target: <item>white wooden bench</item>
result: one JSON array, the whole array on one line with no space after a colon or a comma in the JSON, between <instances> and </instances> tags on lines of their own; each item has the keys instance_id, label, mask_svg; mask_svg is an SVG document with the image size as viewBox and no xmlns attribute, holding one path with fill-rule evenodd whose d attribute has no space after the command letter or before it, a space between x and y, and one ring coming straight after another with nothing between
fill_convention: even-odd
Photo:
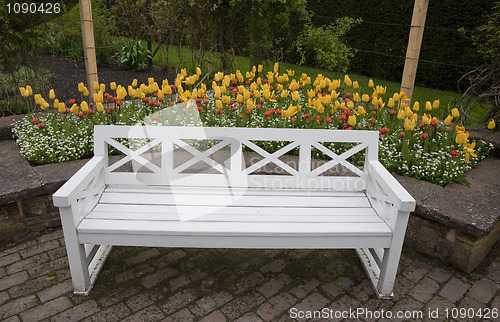
<instances>
[{"instance_id":1,"label":"white wooden bench","mask_svg":"<svg viewBox=\"0 0 500 322\"><path fill-rule=\"evenodd\" d=\"M391 298L409 214L415 207L415 201L407 192L378 161L378 131L319 130L243 128L159 127L119 126L95 126L94 157L53 195L54 205L59 206L75 294L88 294L113 245L163 247L300 249L352 248L356 250L379 298ZM271 154L257 145L257 141L286 141L286 146ZM325 146L325 142L353 143L353 148L338 155ZM319 166L313 166L312 151L320 151L331 159ZM107 150L111 146L125 154L119 162L111 163ZM272 162L286 173L280 175L257 171ZM364 165L360 168L348 162L350 157L358 153L364 154ZM283 156L294 149L298 152L297 164L282 162ZM210 171L191 173L198 161L210 166ZM249 165L246 150L260 156L261 160ZM195 145L208 139L213 143L210 148L198 150ZM341 168L347 175L326 175L329 171ZM228 158L225 162L214 160L217 153L227 154ZM177 157L188 151L191 158L181 160ZM128 148L124 140L134 147Z\"/></svg>"}]
</instances>

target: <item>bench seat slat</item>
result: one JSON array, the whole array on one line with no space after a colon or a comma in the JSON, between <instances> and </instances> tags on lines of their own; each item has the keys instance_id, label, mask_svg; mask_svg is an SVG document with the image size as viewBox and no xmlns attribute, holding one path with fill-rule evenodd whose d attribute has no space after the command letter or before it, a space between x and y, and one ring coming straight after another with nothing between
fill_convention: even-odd
<instances>
[{"instance_id":1,"label":"bench seat slat","mask_svg":"<svg viewBox=\"0 0 500 322\"><path fill-rule=\"evenodd\" d=\"M341 216L350 218L371 216L376 218L380 221L383 221L372 208L320 208L318 207L314 208L305 206L290 208L252 207L234 207L198 206L158 205L99 204L94 209L86 218L96 218L102 213L106 213L111 214L115 213L132 214L141 220L146 213L152 216L155 214L164 215L173 214L178 216L179 214L194 215L237 215L242 214L262 217L274 215L279 216L286 216L290 217L307 215L337 217ZM357 219L352 220L357 221Z\"/></svg>"},{"instance_id":2,"label":"bench seat slat","mask_svg":"<svg viewBox=\"0 0 500 322\"><path fill-rule=\"evenodd\" d=\"M362 191L336 191L328 190L283 189L259 188L245 187L247 188L237 187L222 187L218 186L208 187L180 186L170 187L172 186L157 186L111 185L106 188L106 192L112 192L125 193L130 192L135 193L139 190L144 192L153 193L176 193L193 195L194 194L215 194L226 193L253 195L257 196L262 195L275 195L298 196L310 195L336 197L364 197L365 193Z\"/></svg>"},{"instance_id":3,"label":"bench seat slat","mask_svg":"<svg viewBox=\"0 0 500 322\"><path fill-rule=\"evenodd\" d=\"M156 222L150 221L137 221L130 222L119 220L86 219L78 226L77 232L85 234L93 233L104 234L141 234L145 235L210 236L323 236L369 237L372 236L385 237L389 237L393 234L385 223L334 223L330 224L320 223L267 223L264 225L258 222L229 222L167 221Z\"/></svg>"},{"instance_id":4,"label":"bench seat slat","mask_svg":"<svg viewBox=\"0 0 500 322\"><path fill-rule=\"evenodd\" d=\"M226 214L207 214L207 215L185 212L180 209L179 214L175 213L159 213L137 212L93 212L86 218L91 219L116 220L124 220L133 222L137 220L156 221L174 221L185 220L211 222L260 222L264 223L273 222L290 222L333 223L341 222L376 223L383 222L378 216L358 216L338 215L334 216L308 215L301 216L277 215L261 215L240 213L236 215Z\"/></svg>"},{"instance_id":5,"label":"bench seat slat","mask_svg":"<svg viewBox=\"0 0 500 322\"><path fill-rule=\"evenodd\" d=\"M153 194L145 192L143 194L140 190L134 193L116 193L104 192L99 203L126 204L165 205L183 205L218 206L248 206L259 205L259 207L295 207L307 205L311 207L371 207L370 203L366 197L330 197L310 195L304 196L288 196L284 195L272 196L247 196L249 195L234 196L227 194L206 195L202 194L197 195L164 193Z\"/></svg>"}]
</instances>

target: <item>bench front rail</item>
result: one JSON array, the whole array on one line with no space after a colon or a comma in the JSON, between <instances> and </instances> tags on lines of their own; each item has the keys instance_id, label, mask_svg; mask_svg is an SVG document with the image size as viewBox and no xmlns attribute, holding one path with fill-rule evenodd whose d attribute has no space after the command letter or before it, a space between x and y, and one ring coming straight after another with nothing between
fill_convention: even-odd
<instances>
[{"instance_id":1,"label":"bench front rail","mask_svg":"<svg viewBox=\"0 0 500 322\"><path fill-rule=\"evenodd\" d=\"M95 156L53 195L54 203L60 210L75 294L88 294L112 246L187 247L216 248L319 248L324 249L351 248L356 249L379 298L391 298L409 214L415 208L415 201L377 160L378 133L371 131L355 131L237 128L95 126ZM337 154L328 142L348 143L350 148ZM276 152L268 152L263 142L284 142ZM107 156L110 149L122 152L120 161ZM362 166L351 162L358 153L365 157ZM328 160L319 162L313 158L319 152ZM279 170L268 170L271 164Z\"/></svg>"}]
</instances>

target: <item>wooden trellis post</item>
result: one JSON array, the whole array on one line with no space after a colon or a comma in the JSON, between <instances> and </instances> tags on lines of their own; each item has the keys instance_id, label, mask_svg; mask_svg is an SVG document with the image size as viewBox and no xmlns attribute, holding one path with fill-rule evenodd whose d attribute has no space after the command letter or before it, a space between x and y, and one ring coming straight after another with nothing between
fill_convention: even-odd
<instances>
[{"instance_id":1,"label":"wooden trellis post","mask_svg":"<svg viewBox=\"0 0 500 322\"><path fill-rule=\"evenodd\" d=\"M404 91L408 99L405 103L410 103L415 81L418 62L423 35L429 0L415 0L411 25L407 50L401 86L401 91Z\"/></svg>"},{"instance_id":2,"label":"wooden trellis post","mask_svg":"<svg viewBox=\"0 0 500 322\"><path fill-rule=\"evenodd\" d=\"M93 86L94 81L98 81L97 67L96 60L95 47L93 25L91 6L90 0L79 0L80 16L83 43L84 51L85 62L87 77L87 87L90 93L90 97L94 97L93 96L94 91Z\"/></svg>"}]
</instances>

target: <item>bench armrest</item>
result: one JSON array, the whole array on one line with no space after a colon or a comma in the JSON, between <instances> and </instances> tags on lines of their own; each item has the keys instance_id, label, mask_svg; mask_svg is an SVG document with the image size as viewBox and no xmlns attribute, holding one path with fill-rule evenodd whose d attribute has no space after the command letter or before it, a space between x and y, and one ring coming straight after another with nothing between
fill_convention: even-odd
<instances>
[{"instance_id":1,"label":"bench armrest","mask_svg":"<svg viewBox=\"0 0 500 322\"><path fill-rule=\"evenodd\" d=\"M387 194L394 202L398 209L402 211L406 211L411 212L415 210L416 205L416 201L396 179L387 170L379 161L375 160L368 161L369 168L368 172L372 180L376 183L382 188L383 192Z\"/></svg>"},{"instance_id":2,"label":"bench armrest","mask_svg":"<svg viewBox=\"0 0 500 322\"><path fill-rule=\"evenodd\" d=\"M55 206L60 207L67 207L74 203L96 176L98 176L103 168L106 159L102 156L94 156L80 169L62 186L53 194L53 201Z\"/></svg>"}]
</instances>

